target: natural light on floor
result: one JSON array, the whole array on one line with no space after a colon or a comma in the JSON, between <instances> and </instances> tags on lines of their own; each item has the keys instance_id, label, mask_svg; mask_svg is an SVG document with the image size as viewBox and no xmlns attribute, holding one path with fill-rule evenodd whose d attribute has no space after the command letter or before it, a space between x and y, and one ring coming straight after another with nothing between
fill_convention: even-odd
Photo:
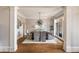
<instances>
[{"instance_id":1,"label":"natural light on floor","mask_svg":"<svg viewBox=\"0 0 79 59\"><path fill-rule=\"evenodd\" d=\"M37 42L36 42L32 40L26 39L22 42L23 44L28 43L52 43L57 44L59 41L61 44L61 41L56 38L50 40L46 40L46 42L41 42L43 41Z\"/></svg>"}]
</instances>

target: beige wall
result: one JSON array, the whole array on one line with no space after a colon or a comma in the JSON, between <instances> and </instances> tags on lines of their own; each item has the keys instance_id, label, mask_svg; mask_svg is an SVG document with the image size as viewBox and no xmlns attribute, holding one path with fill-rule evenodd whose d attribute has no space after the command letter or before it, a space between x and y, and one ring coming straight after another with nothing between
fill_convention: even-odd
<instances>
[{"instance_id":1,"label":"beige wall","mask_svg":"<svg viewBox=\"0 0 79 59\"><path fill-rule=\"evenodd\" d=\"M76 7L70 6L72 7L66 7L66 33L65 31L66 38L65 36L66 44L66 51L69 52L79 52L79 7L74 6Z\"/></svg>"},{"instance_id":2,"label":"beige wall","mask_svg":"<svg viewBox=\"0 0 79 59\"><path fill-rule=\"evenodd\" d=\"M8 51L10 43L9 44L10 38L10 30L9 32L10 28L10 26L9 23L10 25L9 21L10 23L9 16L9 7L2 7L4 8L0 7L0 50L4 51Z\"/></svg>"},{"instance_id":3,"label":"beige wall","mask_svg":"<svg viewBox=\"0 0 79 59\"><path fill-rule=\"evenodd\" d=\"M12 52L16 51L17 47L17 31L16 33L17 29L17 12L16 7L0 7L0 51L3 52Z\"/></svg>"}]
</instances>

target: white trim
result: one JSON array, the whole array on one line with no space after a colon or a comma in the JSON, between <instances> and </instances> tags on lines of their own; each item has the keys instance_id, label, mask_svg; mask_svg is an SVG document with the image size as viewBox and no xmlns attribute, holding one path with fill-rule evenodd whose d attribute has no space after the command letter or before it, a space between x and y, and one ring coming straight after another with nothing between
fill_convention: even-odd
<instances>
[{"instance_id":1,"label":"white trim","mask_svg":"<svg viewBox=\"0 0 79 59\"><path fill-rule=\"evenodd\" d=\"M79 47L66 47L66 51L64 52L79 52Z\"/></svg>"},{"instance_id":2,"label":"white trim","mask_svg":"<svg viewBox=\"0 0 79 59\"><path fill-rule=\"evenodd\" d=\"M72 52L71 49L71 47L66 47L65 53L66 52Z\"/></svg>"},{"instance_id":3,"label":"white trim","mask_svg":"<svg viewBox=\"0 0 79 59\"><path fill-rule=\"evenodd\" d=\"M19 8L15 7L14 8L14 33L15 31L14 35L15 39L14 37L14 51L18 50L17 49L17 9Z\"/></svg>"},{"instance_id":4,"label":"white trim","mask_svg":"<svg viewBox=\"0 0 79 59\"><path fill-rule=\"evenodd\" d=\"M16 52L17 48L17 47L14 48L12 47L11 46L9 52Z\"/></svg>"},{"instance_id":5,"label":"white trim","mask_svg":"<svg viewBox=\"0 0 79 59\"><path fill-rule=\"evenodd\" d=\"M79 47L71 47L71 52L79 52Z\"/></svg>"},{"instance_id":6,"label":"white trim","mask_svg":"<svg viewBox=\"0 0 79 59\"><path fill-rule=\"evenodd\" d=\"M10 52L14 52L13 51L15 52L17 48L17 7L10 7Z\"/></svg>"},{"instance_id":7,"label":"white trim","mask_svg":"<svg viewBox=\"0 0 79 59\"><path fill-rule=\"evenodd\" d=\"M0 52L9 52L10 47L8 46L0 46Z\"/></svg>"},{"instance_id":8,"label":"white trim","mask_svg":"<svg viewBox=\"0 0 79 59\"><path fill-rule=\"evenodd\" d=\"M72 52L71 49L71 35L70 30L72 30L70 27L70 22L68 16L69 14L68 7L65 7L64 14L64 23L63 21L64 25L63 23L64 27L63 25L64 29L63 33L64 31L64 37L63 35L64 41L64 45L63 49L67 52Z\"/></svg>"}]
</instances>

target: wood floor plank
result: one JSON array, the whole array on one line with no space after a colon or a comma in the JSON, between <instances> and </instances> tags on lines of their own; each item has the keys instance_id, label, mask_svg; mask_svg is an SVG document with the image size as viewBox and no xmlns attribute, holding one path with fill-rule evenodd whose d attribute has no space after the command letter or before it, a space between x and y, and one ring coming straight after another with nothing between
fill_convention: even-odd
<instances>
[{"instance_id":1,"label":"wood floor plank","mask_svg":"<svg viewBox=\"0 0 79 59\"><path fill-rule=\"evenodd\" d=\"M20 38L18 41L18 48L16 52L17 53L64 53L63 47L63 43L61 44L57 43L59 44L49 43L28 43L24 44L21 42L23 42L25 38Z\"/></svg>"},{"instance_id":2,"label":"wood floor plank","mask_svg":"<svg viewBox=\"0 0 79 59\"><path fill-rule=\"evenodd\" d=\"M28 43L30 44L19 44L18 47L17 52L20 53L61 53L59 52L63 53L64 52L62 48L64 47L61 45L50 44L46 44L34 43L36 44L32 43Z\"/></svg>"}]
</instances>

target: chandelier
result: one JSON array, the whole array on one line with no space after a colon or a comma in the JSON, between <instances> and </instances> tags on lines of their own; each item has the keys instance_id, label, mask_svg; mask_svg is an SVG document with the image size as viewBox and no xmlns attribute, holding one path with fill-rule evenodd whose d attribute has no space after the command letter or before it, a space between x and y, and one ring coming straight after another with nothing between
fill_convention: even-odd
<instances>
[{"instance_id":1,"label":"chandelier","mask_svg":"<svg viewBox=\"0 0 79 59\"><path fill-rule=\"evenodd\" d=\"M39 11L38 16L39 14L39 18L37 22L38 25L41 26L43 22L40 17L41 13Z\"/></svg>"}]
</instances>

